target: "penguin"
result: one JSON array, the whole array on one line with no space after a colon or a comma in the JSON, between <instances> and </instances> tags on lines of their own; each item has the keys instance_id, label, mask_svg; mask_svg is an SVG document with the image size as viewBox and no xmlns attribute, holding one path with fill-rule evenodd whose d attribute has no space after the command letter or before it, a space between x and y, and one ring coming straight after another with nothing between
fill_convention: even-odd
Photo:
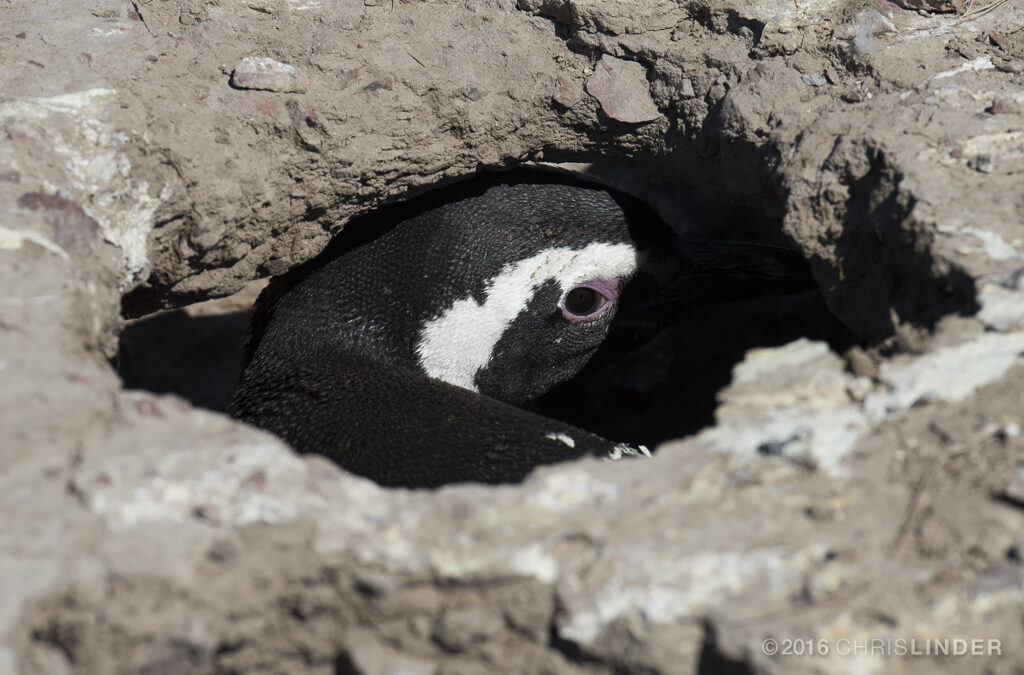
<instances>
[{"instance_id":1,"label":"penguin","mask_svg":"<svg viewBox=\"0 0 1024 675\"><path fill-rule=\"evenodd\" d=\"M256 302L244 350L242 374L227 411L233 416L277 434L299 452L325 455L343 468L388 487L429 488L460 482L518 483L537 466L588 456L612 458L650 454L645 447L616 442L534 412L530 403L592 364L614 360L681 318L696 304L795 292L815 287L806 261L795 251L746 243L681 239L647 205L616 190L563 174L523 169L485 174L382 209L350 222L318 258L272 280Z\"/></svg>"}]
</instances>

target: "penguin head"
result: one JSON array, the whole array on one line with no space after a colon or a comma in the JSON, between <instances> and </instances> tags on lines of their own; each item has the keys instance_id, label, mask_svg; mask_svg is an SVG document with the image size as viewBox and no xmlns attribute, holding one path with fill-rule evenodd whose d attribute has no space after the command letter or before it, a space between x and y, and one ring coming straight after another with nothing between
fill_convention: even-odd
<instances>
[{"instance_id":1,"label":"penguin head","mask_svg":"<svg viewBox=\"0 0 1024 675\"><path fill-rule=\"evenodd\" d=\"M664 253L675 238L670 229L642 204L626 196L564 176L533 172L521 172L485 179L478 194L443 207L445 227L450 231L447 250L456 252L440 282L437 294L452 300L427 314L417 330L416 353L418 365L427 375L517 405L537 397L579 372L601 347L614 327L623 305L623 295L638 281L650 275L652 283L672 256Z\"/></svg>"},{"instance_id":2,"label":"penguin head","mask_svg":"<svg viewBox=\"0 0 1024 675\"><path fill-rule=\"evenodd\" d=\"M250 355L281 322L305 324L308 340L334 342L391 365L420 371L430 377L516 405L530 401L577 374L598 354L609 359L630 350L681 316L698 301L752 296L797 280L806 286L810 277L805 264L795 253L756 245L682 241L648 206L629 196L564 175L517 170L457 184L379 213L366 221L368 235L392 225L382 236L360 238L358 222L348 244L272 292L277 306L272 312L258 308L248 351Z\"/></svg>"},{"instance_id":3,"label":"penguin head","mask_svg":"<svg viewBox=\"0 0 1024 675\"><path fill-rule=\"evenodd\" d=\"M623 288L638 270L639 252L630 242L603 241L552 243L529 256L509 263L487 281L481 301L471 295L457 300L452 306L425 321L419 333L417 352L422 369L430 376L517 405L542 394L577 373L598 350L614 324Z\"/></svg>"}]
</instances>

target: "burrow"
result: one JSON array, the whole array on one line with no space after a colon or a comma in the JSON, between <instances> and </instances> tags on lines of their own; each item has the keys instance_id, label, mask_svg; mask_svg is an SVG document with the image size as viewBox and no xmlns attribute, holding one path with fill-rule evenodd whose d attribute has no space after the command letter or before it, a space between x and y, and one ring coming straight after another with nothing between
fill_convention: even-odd
<instances>
[{"instance_id":1,"label":"burrow","mask_svg":"<svg viewBox=\"0 0 1024 675\"><path fill-rule=\"evenodd\" d=\"M906 227L907 213L897 184L889 182L883 166L854 182L842 221L844 238L834 243L835 259L807 256L822 286L813 290L779 296L697 306L673 326L613 364L590 369L537 401L538 411L617 441L656 446L714 425L719 392L730 383L732 371L750 349L779 346L803 338L824 342L857 369L859 364L907 348L907 333L930 331L944 314L974 312L972 281L954 270L938 276L929 252ZM114 364L126 388L179 395L198 407L224 413L239 375L241 354L253 303L268 279L255 279L236 295L145 314L127 321ZM801 250L785 227L784 196L774 192L759 200L731 200L719 193L709 194L683 184L656 182L640 167L597 163L567 165L580 176L623 190L646 201L682 236L745 241ZM852 268L865 267L853 291L841 282ZM892 305L880 312L879 297L887 297ZM359 218L372 221L373 211ZM130 295L125 307L135 307Z\"/></svg>"}]
</instances>

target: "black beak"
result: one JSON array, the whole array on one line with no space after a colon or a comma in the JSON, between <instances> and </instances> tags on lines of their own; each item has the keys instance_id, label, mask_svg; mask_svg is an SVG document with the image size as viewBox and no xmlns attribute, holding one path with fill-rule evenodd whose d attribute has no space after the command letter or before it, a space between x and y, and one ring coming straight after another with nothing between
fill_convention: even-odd
<instances>
[{"instance_id":1,"label":"black beak","mask_svg":"<svg viewBox=\"0 0 1024 675\"><path fill-rule=\"evenodd\" d=\"M682 310L694 305L710 302L722 302L778 296L817 288L808 263L798 252L783 248L739 242L677 239L674 243L674 252L668 258L680 266L675 274L658 279L657 273L665 258L659 263L656 257L650 256L655 266L652 271L661 286L658 297L641 300L640 305L653 301L671 312L671 308ZM641 267L639 274L644 275L646 271Z\"/></svg>"},{"instance_id":2,"label":"black beak","mask_svg":"<svg viewBox=\"0 0 1024 675\"><path fill-rule=\"evenodd\" d=\"M675 239L669 247L652 250L644 255L637 273L625 284L610 332L594 360L606 362L631 350L654 336L657 332L683 318L687 310L699 305L780 296L818 288L806 260L796 251L775 247L740 242Z\"/></svg>"}]
</instances>

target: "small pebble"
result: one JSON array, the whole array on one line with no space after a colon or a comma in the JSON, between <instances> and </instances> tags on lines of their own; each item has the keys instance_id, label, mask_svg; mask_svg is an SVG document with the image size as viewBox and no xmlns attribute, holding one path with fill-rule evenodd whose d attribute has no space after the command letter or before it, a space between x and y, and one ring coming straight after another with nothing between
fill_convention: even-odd
<instances>
[{"instance_id":1,"label":"small pebble","mask_svg":"<svg viewBox=\"0 0 1024 675\"><path fill-rule=\"evenodd\" d=\"M394 84L393 80L390 75L376 80L363 87L363 91L375 91L383 89L383 90L392 91Z\"/></svg>"},{"instance_id":2,"label":"small pebble","mask_svg":"<svg viewBox=\"0 0 1024 675\"><path fill-rule=\"evenodd\" d=\"M998 491L996 496L1003 500L1018 506L1024 505L1024 471L1018 471L1016 475L1007 482L1002 489Z\"/></svg>"},{"instance_id":3,"label":"small pebble","mask_svg":"<svg viewBox=\"0 0 1024 675\"><path fill-rule=\"evenodd\" d=\"M274 0L250 0L247 5L249 9L262 13L270 15L278 13L279 9L275 5Z\"/></svg>"},{"instance_id":4,"label":"small pebble","mask_svg":"<svg viewBox=\"0 0 1024 675\"><path fill-rule=\"evenodd\" d=\"M969 160L968 161L968 166L980 173L989 174L994 171L994 160L991 154L978 154Z\"/></svg>"},{"instance_id":5,"label":"small pebble","mask_svg":"<svg viewBox=\"0 0 1024 675\"><path fill-rule=\"evenodd\" d=\"M985 112L992 114L1010 114L1016 112L1016 105L1005 99L995 98Z\"/></svg>"},{"instance_id":6,"label":"small pebble","mask_svg":"<svg viewBox=\"0 0 1024 675\"><path fill-rule=\"evenodd\" d=\"M304 93L309 85L308 79L294 66L266 57L245 57L233 68L231 76L231 86L240 89L251 89L271 91L286 93Z\"/></svg>"},{"instance_id":7,"label":"small pebble","mask_svg":"<svg viewBox=\"0 0 1024 675\"><path fill-rule=\"evenodd\" d=\"M801 76L801 79L807 84L814 87L824 86L827 82L826 78L822 75L817 73L812 74L806 74Z\"/></svg>"},{"instance_id":8,"label":"small pebble","mask_svg":"<svg viewBox=\"0 0 1024 675\"><path fill-rule=\"evenodd\" d=\"M870 378L875 378L878 374L878 365L868 352L859 347L853 347L846 353L847 363L849 368L853 374L859 377Z\"/></svg>"},{"instance_id":9,"label":"small pebble","mask_svg":"<svg viewBox=\"0 0 1024 675\"><path fill-rule=\"evenodd\" d=\"M842 92L841 99L848 103L853 103L860 102L864 99L862 95L855 87L851 87Z\"/></svg>"},{"instance_id":10,"label":"small pebble","mask_svg":"<svg viewBox=\"0 0 1024 675\"><path fill-rule=\"evenodd\" d=\"M567 108L571 108L578 99L581 92L579 86L566 76L560 73L556 79L556 83L552 95L554 101Z\"/></svg>"},{"instance_id":11,"label":"small pebble","mask_svg":"<svg viewBox=\"0 0 1024 675\"><path fill-rule=\"evenodd\" d=\"M1005 40L1006 40L999 32L992 30L983 33L980 37L981 40L987 39L990 44L1004 51L1008 51L1008 46Z\"/></svg>"},{"instance_id":12,"label":"small pebble","mask_svg":"<svg viewBox=\"0 0 1024 675\"><path fill-rule=\"evenodd\" d=\"M605 54L597 65L595 72L586 82L586 92L598 100L605 115L614 120L629 123L645 123L661 117L661 113L651 97L645 69L641 64L634 61L621 59Z\"/></svg>"}]
</instances>

